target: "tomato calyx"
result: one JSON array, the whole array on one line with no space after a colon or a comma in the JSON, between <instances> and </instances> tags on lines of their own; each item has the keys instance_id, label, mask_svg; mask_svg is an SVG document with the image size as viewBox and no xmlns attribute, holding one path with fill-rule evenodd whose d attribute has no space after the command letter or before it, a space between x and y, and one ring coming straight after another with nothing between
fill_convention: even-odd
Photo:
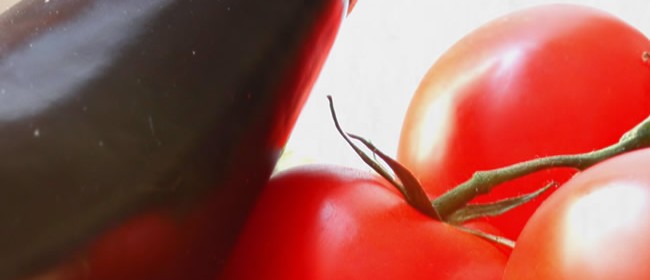
<instances>
[{"instance_id":1,"label":"tomato calyx","mask_svg":"<svg viewBox=\"0 0 650 280\"><path fill-rule=\"evenodd\" d=\"M526 194L489 203L480 203L468 204L461 208L455 211L444 220L452 224L461 224L478 218L499 216L524 204L541 195L552 188L559 185L555 182L550 182L545 186L533 192Z\"/></svg>"},{"instance_id":2,"label":"tomato calyx","mask_svg":"<svg viewBox=\"0 0 650 280\"><path fill-rule=\"evenodd\" d=\"M332 97L328 95L330 110L336 129L343 138L362 160L401 192L407 203L419 211L435 220L448 223L462 231L472 234L495 243L503 245L507 247L514 248L515 242L506 238L462 226L462 222L450 222L450 220L443 220L424 190L422 186L415 176L405 167L394 159L390 157L377 148L369 141L359 136L346 132L342 129L335 112ZM469 207L459 213L475 218L487 216L491 213L497 212L502 213L526 202L544 192L546 189L531 194L495 203L491 206L489 210L485 207ZM389 167L390 171L383 167L380 163L369 156L351 140L357 140L373 153L373 155L377 156Z\"/></svg>"},{"instance_id":3,"label":"tomato calyx","mask_svg":"<svg viewBox=\"0 0 650 280\"><path fill-rule=\"evenodd\" d=\"M642 55L642 60L644 63L648 63L650 60L650 52L646 51L644 51Z\"/></svg>"},{"instance_id":4,"label":"tomato calyx","mask_svg":"<svg viewBox=\"0 0 650 280\"><path fill-rule=\"evenodd\" d=\"M551 168L562 167L574 168L581 171L599 162L617 155L634 150L646 147L650 147L650 116L623 135L618 142L610 146L590 152L580 154L552 156L535 159L519 163L502 168L486 171L478 171L468 180L435 199L432 203L443 220L449 219L454 213L467 206L470 201L479 195L488 193L495 187L506 182L535 172Z\"/></svg>"},{"instance_id":5,"label":"tomato calyx","mask_svg":"<svg viewBox=\"0 0 650 280\"><path fill-rule=\"evenodd\" d=\"M424 214L436 220L453 225L462 230L503 245L514 247L514 242L506 238L485 233L461 226L463 223L479 218L497 216L516 208L539 196L557 185L554 181L531 193L490 203L476 204L469 203L478 196L489 193L492 189L501 184L535 172L551 168L562 167L574 168L581 171L599 162L620 154L646 147L650 147L650 116L623 135L617 143L599 150L580 154L551 156L539 158L492 170L475 172L471 178L455 187L434 200L429 199L424 189L413 173L401 164L384 153L367 140L359 136L346 132L342 129L335 112L332 96L328 96L330 111L337 130L344 139L353 149L362 160L401 192L407 203ZM358 141L388 166L388 169L363 151L353 140Z\"/></svg>"},{"instance_id":6,"label":"tomato calyx","mask_svg":"<svg viewBox=\"0 0 650 280\"><path fill-rule=\"evenodd\" d=\"M328 95L330 110L337 130L344 139L361 158L361 159L380 175L387 180L400 191L410 205L426 215L437 220L441 220L439 213L434 208L424 190L414 175L406 168L382 152L368 141L356 135L344 132L339 123L334 108L332 97ZM380 164L365 153L351 139L359 141L387 164L394 175Z\"/></svg>"}]
</instances>

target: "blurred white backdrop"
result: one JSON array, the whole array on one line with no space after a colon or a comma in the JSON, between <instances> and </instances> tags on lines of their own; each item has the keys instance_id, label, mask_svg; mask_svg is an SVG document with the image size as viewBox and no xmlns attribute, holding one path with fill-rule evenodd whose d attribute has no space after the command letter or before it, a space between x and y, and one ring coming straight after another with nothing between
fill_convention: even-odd
<instances>
[{"instance_id":1,"label":"blurred white backdrop","mask_svg":"<svg viewBox=\"0 0 650 280\"><path fill-rule=\"evenodd\" d=\"M326 95L331 94L334 98L341 122L346 130L364 136L389 155L395 156L397 148L402 120L412 95L426 71L444 51L467 33L494 18L521 8L559 1L531 0L458 0L452 1L430 0L359 0L355 9L343 23L340 33L327 62L303 110L285 150L285 154L277 166L279 170L306 163L329 163L368 169L364 164L345 143L335 131L328 109ZM641 30L646 36L650 35L650 0L579 0L562 2L586 5L608 11ZM18 0L0 0L0 11L3 11Z\"/></svg>"},{"instance_id":2,"label":"blurred white backdrop","mask_svg":"<svg viewBox=\"0 0 650 280\"><path fill-rule=\"evenodd\" d=\"M344 142L335 130L328 109L326 95L332 95L343 127L348 131L365 137L389 155L396 156L402 122L411 97L425 73L441 54L463 36L485 23L499 16L518 9L557 1L537 1L495 0L483 1L461 0L452 1L410 0L391 1L385 0L359 0L355 8L344 22L334 47L293 131L282 158L278 165L279 170L306 163L330 163L365 169L369 169ZM607 11L634 26L646 35L650 35L650 1L642 0L610 1L562 1L590 6Z\"/></svg>"}]
</instances>

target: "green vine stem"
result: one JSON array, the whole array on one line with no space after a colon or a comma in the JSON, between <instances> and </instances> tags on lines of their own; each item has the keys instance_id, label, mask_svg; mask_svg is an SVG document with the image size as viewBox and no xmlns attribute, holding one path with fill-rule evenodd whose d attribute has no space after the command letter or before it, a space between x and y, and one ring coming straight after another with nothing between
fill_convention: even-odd
<instances>
[{"instance_id":1,"label":"green vine stem","mask_svg":"<svg viewBox=\"0 0 650 280\"><path fill-rule=\"evenodd\" d=\"M445 220L455 212L464 207L473 199L480 195L488 193L495 187L500 184L538 171L551 168L560 167L568 167L583 170L601 161L626 152L650 146L650 116L626 133L621 138L617 143L599 150L581 154L553 156L536 159L519 163L502 168L486 171L478 171L467 181L461 184L439 197L433 200L432 204L442 219Z\"/></svg>"},{"instance_id":2,"label":"green vine stem","mask_svg":"<svg viewBox=\"0 0 650 280\"><path fill-rule=\"evenodd\" d=\"M407 203L424 214L434 219L451 224L462 230L497 243L512 247L514 242L505 238L462 227L463 223L478 218L498 215L524 204L555 186L553 182L532 193L485 204L470 204L471 200L480 195L488 193L495 187L505 182L542 170L559 167L567 167L583 170L601 161L623 153L642 148L650 147L650 116L623 135L617 143L599 150L580 154L552 156L540 158L497 169L477 172L467 181L459 185L431 202L420 183L412 173L398 162L382 152L366 139L343 131L338 121L331 96L327 96L329 101L331 114L338 132L360 157L367 164L380 175L386 179L402 193ZM373 157L366 154L353 140L358 141L373 153ZM390 168L386 169L375 159L375 155Z\"/></svg>"}]
</instances>

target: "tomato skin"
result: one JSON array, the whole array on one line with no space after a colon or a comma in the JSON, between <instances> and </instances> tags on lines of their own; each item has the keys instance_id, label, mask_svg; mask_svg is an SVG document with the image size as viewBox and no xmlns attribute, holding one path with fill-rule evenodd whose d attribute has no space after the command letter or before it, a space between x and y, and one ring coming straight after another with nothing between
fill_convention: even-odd
<instances>
[{"instance_id":1,"label":"tomato skin","mask_svg":"<svg viewBox=\"0 0 650 280\"><path fill-rule=\"evenodd\" d=\"M524 228L508 263L504 279L650 279L650 269L647 265L650 261L650 219L646 216L650 211L650 174L647 168L650 164L650 149L644 149L619 156L601 163L578 174L547 199L534 214Z\"/></svg>"},{"instance_id":2,"label":"tomato skin","mask_svg":"<svg viewBox=\"0 0 650 280\"><path fill-rule=\"evenodd\" d=\"M543 156L587 152L615 143L623 133L645 118L650 112L650 66L642 60L642 52L650 50L650 42L643 34L609 14L589 8L570 5L546 5L519 11L494 20L465 37L447 51L432 67L423 79L412 100L405 119L398 149L398 160L414 172L430 195L437 196L470 178L475 171L492 169ZM536 173L500 186L488 195L478 197L477 202L493 201L533 191L553 180L562 183L576 172L569 169L555 169ZM508 238L515 239L528 218L542 201L545 196L521 208L491 220Z\"/></svg>"},{"instance_id":3,"label":"tomato skin","mask_svg":"<svg viewBox=\"0 0 650 280\"><path fill-rule=\"evenodd\" d=\"M506 256L489 242L428 218L411 207L385 181L370 173L334 166L311 166L291 170L280 174L273 178L263 192L225 268L222 279L500 279Z\"/></svg>"}]
</instances>

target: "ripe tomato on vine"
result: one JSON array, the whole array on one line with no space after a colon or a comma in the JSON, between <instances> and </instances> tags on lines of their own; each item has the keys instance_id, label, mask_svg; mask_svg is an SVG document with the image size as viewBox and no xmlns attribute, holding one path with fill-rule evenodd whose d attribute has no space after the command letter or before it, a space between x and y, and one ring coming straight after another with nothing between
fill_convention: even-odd
<instances>
[{"instance_id":1,"label":"ripe tomato on vine","mask_svg":"<svg viewBox=\"0 0 650 280\"><path fill-rule=\"evenodd\" d=\"M413 172L431 196L438 196L470 178L474 172L493 169L540 157L591 151L615 143L622 134L650 114L650 66L647 62L647 52L650 48L650 41L636 29L611 15L595 9L571 5L546 5L530 8L503 16L479 28L456 43L432 66L422 81L412 100L403 125L397 159ZM509 182L488 194L477 198L476 202L488 202L530 192L552 181L563 183L575 173L574 169L557 168L534 174ZM542 196L519 209L488 220L514 240L530 216L547 195Z\"/></svg>"}]
</instances>

